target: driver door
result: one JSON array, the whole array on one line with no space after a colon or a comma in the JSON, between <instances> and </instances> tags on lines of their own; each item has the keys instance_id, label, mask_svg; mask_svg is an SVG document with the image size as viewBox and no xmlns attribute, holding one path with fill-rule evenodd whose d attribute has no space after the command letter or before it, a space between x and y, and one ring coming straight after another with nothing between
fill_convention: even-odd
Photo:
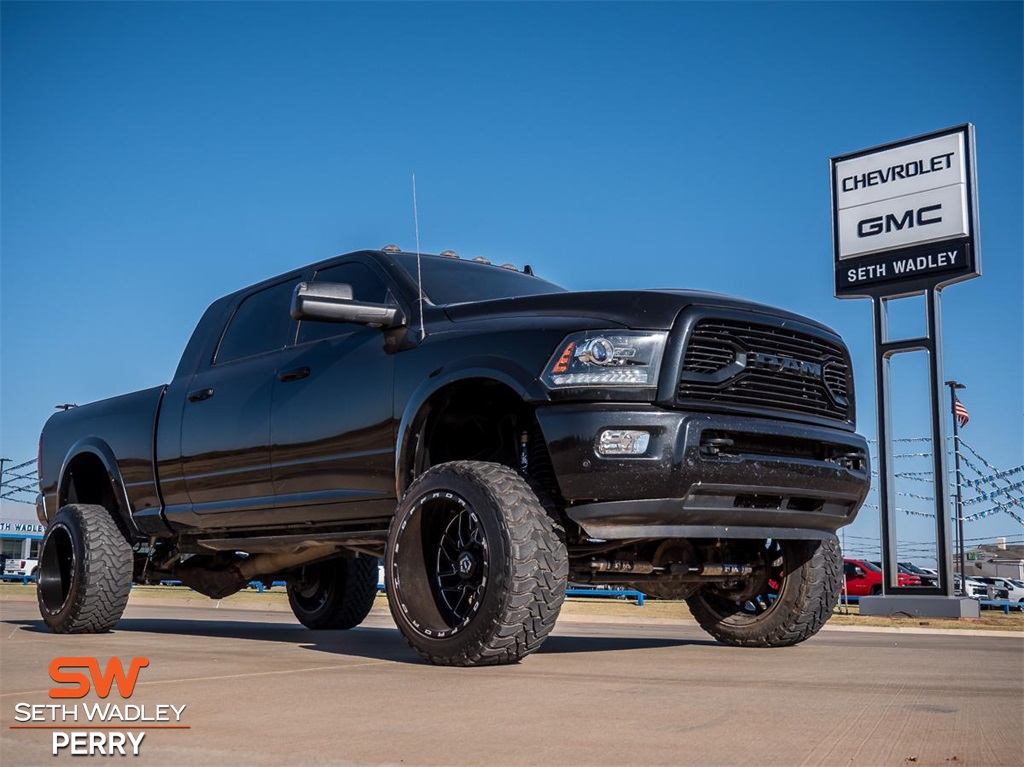
<instances>
[{"instance_id":1,"label":"driver door","mask_svg":"<svg viewBox=\"0 0 1024 767\"><path fill-rule=\"evenodd\" d=\"M385 351L385 335L381 329L353 323L306 321L300 322L295 345L283 353L274 385L271 414L273 484L280 521L326 522L386 517L395 511L395 482L394 355ZM392 302L390 286L384 275L367 263L353 260L319 270L312 280L350 284L356 301L379 303Z\"/></svg>"}]
</instances>

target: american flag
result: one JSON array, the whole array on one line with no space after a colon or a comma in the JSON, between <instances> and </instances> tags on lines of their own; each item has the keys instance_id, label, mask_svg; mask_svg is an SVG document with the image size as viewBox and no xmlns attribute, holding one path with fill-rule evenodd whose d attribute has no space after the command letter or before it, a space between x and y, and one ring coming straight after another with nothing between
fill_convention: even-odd
<instances>
[{"instance_id":1,"label":"american flag","mask_svg":"<svg viewBox=\"0 0 1024 767\"><path fill-rule=\"evenodd\" d=\"M959 427L963 428L969 421L969 414L966 408L957 397L954 404L954 416Z\"/></svg>"}]
</instances>

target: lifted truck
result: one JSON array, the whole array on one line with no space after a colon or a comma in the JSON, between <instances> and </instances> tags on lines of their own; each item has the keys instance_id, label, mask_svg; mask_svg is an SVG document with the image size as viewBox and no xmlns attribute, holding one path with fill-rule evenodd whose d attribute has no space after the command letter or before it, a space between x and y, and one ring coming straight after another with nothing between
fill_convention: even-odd
<instances>
[{"instance_id":1,"label":"lifted truck","mask_svg":"<svg viewBox=\"0 0 1024 767\"><path fill-rule=\"evenodd\" d=\"M367 616L377 587L377 558L385 558L390 610L412 648L433 664L472 665L515 662L538 648L556 623L567 582L628 584L656 597L685 600L701 626L723 643L752 646L790 646L815 634L828 618L842 588L842 560L835 531L853 520L870 486L867 444L855 431L853 380L848 351L834 330L798 315L722 295L684 290L572 292L513 267L406 253L392 247L343 255L281 275L219 299L203 315L169 384L56 413L40 436L40 518L46 525L37 595L44 621L56 632L100 632L117 624L132 584L174 578L215 599L229 595L253 580L286 580L293 613L310 629L351 629Z\"/></svg>"}]
</instances>

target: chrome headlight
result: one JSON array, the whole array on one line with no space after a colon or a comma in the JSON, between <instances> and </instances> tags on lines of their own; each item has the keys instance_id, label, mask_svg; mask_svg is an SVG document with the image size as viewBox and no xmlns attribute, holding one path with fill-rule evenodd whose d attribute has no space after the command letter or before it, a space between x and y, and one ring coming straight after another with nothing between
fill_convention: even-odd
<instances>
[{"instance_id":1,"label":"chrome headlight","mask_svg":"<svg viewBox=\"0 0 1024 767\"><path fill-rule=\"evenodd\" d=\"M597 387L653 387L657 385L658 375L668 332L611 330L607 331L587 331L571 334L563 340L546 366L541 380L550 388Z\"/></svg>"}]
</instances>

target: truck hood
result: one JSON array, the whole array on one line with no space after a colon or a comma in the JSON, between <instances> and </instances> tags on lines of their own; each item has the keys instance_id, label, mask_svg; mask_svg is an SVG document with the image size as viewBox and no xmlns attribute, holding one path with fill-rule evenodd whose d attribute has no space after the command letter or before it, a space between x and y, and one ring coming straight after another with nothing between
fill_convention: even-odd
<instances>
[{"instance_id":1,"label":"truck hood","mask_svg":"<svg viewBox=\"0 0 1024 767\"><path fill-rule=\"evenodd\" d=\"M670 330L681 310L693 304L735 310L752 311L780 318L803 322L833 333L832 329L808 318L777 308L717 293L686 290L623 290L618 291L570 292L518 297L447 305L442 308L450 320L457 323L487 319L509 319L517 317L580 317L606 322L610 325L637 329Z\"/></svg>"}]
</instances>

